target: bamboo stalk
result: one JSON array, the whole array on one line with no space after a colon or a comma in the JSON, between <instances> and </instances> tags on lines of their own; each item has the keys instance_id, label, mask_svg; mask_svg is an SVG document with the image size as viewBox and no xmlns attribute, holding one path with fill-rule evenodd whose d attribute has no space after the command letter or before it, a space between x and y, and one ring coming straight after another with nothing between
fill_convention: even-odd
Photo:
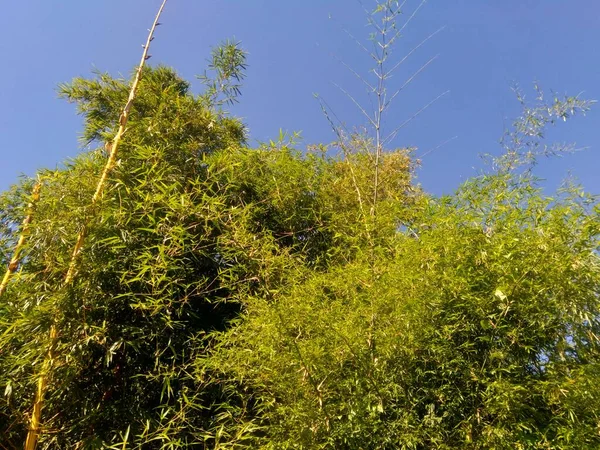
<instances>
[{"instance_id":1,"label":"bamboo stalk","mask_svg":"<svg viewBox=\"0 0 600 450\"><path fill-rule=\"evenodd\" d=\"M18 241L15 247L14 252L7 269L0 284L0 296L4 294L8 286L10 279L19 266L21 252L25 243L26 238L28 234L35 210L35 208L40 196L41 181L39 177L33 188L31 199L27 207L28 211L27 215L23 221L21 233Z\"/></svg>"},{"instance_id":2,"label":"bamboo stalk","mask_svg":"<svg viewBox=\"0 0 600 450\"><path fill-rule=\"evenodd\" d=\"M57 336L57 333L55 325L51 325L50 332L51 345L48 351L47 359L45 360L42 372L38 379L37 388L30 425L25 445L25 450L35 450L37 439L40 433L40 423L45 391L47 382L47 377L44 375L51 370L54 357L54 342Z\"/></svg>"},{"instance_id":3,"label":"bamboo stalk","mask_svg":"<svg viewBox=\"0 0 600 450\"><path fill-rule=\"evenodd\" d=\"M97 203L102 194L109 174L115 164L119 145L122 137L126 130L130 110L132 106L145 63L149 57L148 52L150 44L153 39L153 35L167 0L163 0L160 8L150 29L139 66L136 72L135 78L130 90L128 100L119 118L119 128L110 146L110 151L109 156L91 201L92 208ZM78 235L76 243L73 250L69 266L65 279L65 284L69 284L73 279L75 275L77 258L83 245L87 228L85 223Z\"/></svg>"},{"instance_id":4,"label":"bamboo stalk","mask_svg":"<svg viewBox=\"0 0 600 450\"><path fill-rule=\"evenodd\" d=\"M107 179L115 164L119 145L122 137L126 130L130 110L132 106L142 74L145 63L149 58L148 51L156 28L159 24L159 19L168 0L163 0L150 29L139 66L129 93L128 100L119 118L119 128L110 146L110 153L91 201L91 207L95 206L102 195ZM40 433L41 413L44 403L44 396L48 377L54 357L53 349L58 335L56 324L52 324L49 335L50 345L47 359L39 376L37 389L28 433L24 450L35 450ZM73 280L76 274L77 259L84 242L88 224L87 220L78 234L76 242L72 252L68 270L65 276L64 285L69 285Z\"/></svg>"}]
</instances>

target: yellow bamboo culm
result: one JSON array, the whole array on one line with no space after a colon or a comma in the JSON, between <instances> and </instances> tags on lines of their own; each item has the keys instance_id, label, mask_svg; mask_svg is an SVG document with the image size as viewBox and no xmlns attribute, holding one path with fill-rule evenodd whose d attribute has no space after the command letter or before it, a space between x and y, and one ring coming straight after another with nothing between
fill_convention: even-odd
<instances>
[{"instance_id":1,"label":"yellow bamboo culm","mask_svg":"<svg viewBox=\"0 0 600 450\"><path fill-rule=\"evenodd\" d=\"M139 66L136 72L135 78L130 90L128 100L119 118L119 128L110 146L110 151L109 156L91 201L92 208L98 202L103 192L105 184L109 174L115 165L119 145L122 137L126 129L130 110L134 101L138 86L146 60L149 58L148 51L157 25L167 0L163 0L160 8L150 29ZM82 248L87 228L85 223L78 235L72 254L68 270L65 279L65 284L69 284L75 277L77 257Z\"/></svg>"},{"instance_id":2,"label":"yellow bamboo culm","mask_svg":"<svg viewBox=\"0 0 600 450\"><path fill-rule=\"evenodd\" d=\"M31 200L27 208L28 210L27 215L22 224L21 234L15 247L13 255L6 271L0 284L0 296L3 295L7 288L11 277L17 269L19 265L21 252L25 243L25 241L29 231L35 208L40 196L40 191L42 182L39 178L33 188Z\"/></svg>"},{"instance_id":3,"label":"yellow bamboo culm","mask_svg":"<svg viewBox=\"0 0 600 450\"><path fill-rule=\"evenodd\" d=\"M91 201L92 210L101 197L108 177L115 165L119 145L122 137L126 130L130 110L133 103L146 61L149 57L148 52L156 28L159 24L159 19L168 0L163 0L149 32L140 63L130 90L128 100L119 118L119 128L110 146L110 153ZM50 329L49 337L50 347L47 360L44 365L38 379L38 384L28 433L24 450L35 450L41 431L41 413L43 406L47 381L54 357L53 349L58 336L57 324L53 324ZM69 285L75 277L78 256L83 246L88 225L86 221L78 234L76 242L72 252L68 269L65 276L64 285Z\"/></svg>"},{"instance_id":4,"label":"yellow bamboo culm","mask_svg":"<svg viewBox=\"0 0 600 450\"><path fill-rule=\"evenodd\" d=\"M35 399L30 426L25 446L25 450L32 450L36 448L37 438L40 432L40 422L44 396L47 381L47 377L43 376L39 376L38 381ZM49 349L47 358L44 363L43 372L49 372L51 369L54 357L53 353L54 345L57 335L56 328L53 324L50 329L50 338L52 343Z\"/></svg>"}]
</instances>

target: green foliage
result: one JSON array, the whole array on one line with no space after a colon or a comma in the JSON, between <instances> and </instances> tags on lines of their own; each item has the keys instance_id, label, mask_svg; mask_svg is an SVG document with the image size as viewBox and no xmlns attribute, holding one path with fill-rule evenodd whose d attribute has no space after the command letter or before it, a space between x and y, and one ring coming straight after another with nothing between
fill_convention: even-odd
<instances>
[{"instance_id":1,"label":"green foliage","mask_svg":"<svg viewBox=\"0 0 600 450\"><path fill-rule=\"evenodd\" d=\"M247 315L239 326L220 336L219 351L202 363L249 384L266 406L261 420L264 436L257 436L256 447L286 448L596 448L600 443L597 430L599 390L599 305L600 267L597 255L600 209L574 191L557 201L542 197L537 189L525 186L512 186L506 177L496 176L474 180L463 187L454 198L431 200L411 232L397 234L392 256L376 260L374 273L369 261L358 261L303 279L274 299L255 297L248 300Z\"/></svg>"},{"instance_id":2,"label":"green foliage","mask_svg":"<svg viewBox=\"0 0 600 450\"><path fill-rule=\"evenodd\" d=\"M2 418L8 442L21 442L37 374L48 349L47 329L55 320L60 334L56 348L45 412L48 418L41 445L68 448L84 443L93 447L118 439L118 432L132 421L131 432L149 436L153 433L177 436L176 425L171 424L173 416L185 421L186 402L180 403L190 379L185 375L187 364L204 347L200 343L203 331L221 327L237 307L225 302L227 288L214 280L227 262L219 260L216 237L227 207L218 196L205 195L212 187L203 157L243 141L242 125L232 119L217 116L187 92L188 85L167 68L147 69L138 99L135 121L131 122L123 146L123 153L110 188L96 212L87 207L104 160L102 150L85 154L54 174L46 174L45 190L29 242L29 252L16 282L3 301L2 330L2 384L7 391ZM86 140L107 139L127 91L126 83L101 75L99 81L76 80L61 91L77 103L86 117ZM85 216L94 214L76 283L67 289L60 287L73 242ZM15 219L8 208L2 234L9 243L14 241ZM17 204L19 199L9 193L3 200L6 204ZM199 413L196 422L206 419ZM187 433L177 437L182 443ZM157 430L163 420L167 425Z\"/></svg>"},{"instance_id":3,"label":"green foliage","mask_svg":"<svg viewBox=\"0 0 600 450\"><path fill-rule=\"evenodd\" d=\"M245 383L263 407L259 416L232 424L238 436L251 427L252 448L400 448L413 449L486 448L559 449L599 448L600 350L600 208L597 199L568 184L555 199L544 196L529 172L538 154L531 152L507 168L504 154L497 162L498 171L469 180L452 196L414 203L412 217L405 216L399 229L381 229L377 240L365 242L353 260L331 265L325 273L306 273L289 281L289 287L270 296L248 296L245 314L236 327L215 335L218 345L197 364L200 374L213 369L235 383ZM531 109L525 109L523 121L531 121ZM516 123L515 136L522 134L521 122ZM515 154L523 154L523 146L517 143Z\"/></svg>"},{"instance_id":4,"label":"green foliage","mask_svg":"<svg viewBox=\"0 0 600 450\"><path fill-rule=\"evenodd\" d=\"M161 67L145 71L117 166L102 200L92 212L88 205L106 153L102 149L81 155L62 169L42 174L45 184L20 271L3 300L0 319L1 387L6 393L0 407L0 423L5 432L5 442L14 445L23 440L37 377L49 349L48 330L53 322L59 330L44 408L44 432L39 443L44 448L103 447L120 444L126 433L129 445L174 448L218 442L221 421L214 419L224 403L230 410L242 409L258 415L256 403L210 372L198 377L193 368L213 344L211 332L226 330L245 307L244 297L269 296L288 285L289 277L304 271L324 271L330 264L350 259L364 243L364 235L352 232L361 216L354 190L369 190L369 176L350 184L345 180L349 170L362 171L363 155L344 160L316 153L305 157L283 145L252 150L243 149L243 128L240 122L206 108L205 98L189 95L189 86L171 70ZM100 73L95 80L77 79L61 88L62 95L75 102L86 120L84 137L87 142L109 140L127 89L125 82ZM6 259L16 238L29 181L2 195L2 255ZM395 189L388 199L411 196L408 156L402 152L390 156L387 172ZM91 219L75 282L66 288L61 285L75 236L90 214Z\"/></svg>"},{"instance_id":5,"label":"green foliage","mask_svg":"<svg viewBox=\"0 0 600 450\"><path fill-rule=\"evenodd\" d=\"M545 132L549 125L555 125L557 121L564 121L577 114L585 114L595 102L571 96L565 96L561 98L554 94L551 102L546 102L544 91L535 83L536 98L534 103L527 102L523 93L516 85L513 89L522 108L522 115L514 121L512 130L506 133L501 142L505 153L493 161L500 171L512 171L518 168L526 167L528 171L536 164L540 156L550 157L555 156L561 156L576 150L574 145L556 143L549 145L544 142Z\"/></svg>"},{"instance_id":6,"label":"green foliage","mask_svg":"<svg viewBox=\"0 0 600 450\"><path fill-rule=\"evenodd\" d=\"M236 103L241 93L241 83L245 77L245 71L247 67L245 51L240 47L240 43L228 40L212 50L209 62L209 70L214 72L214 78L209 77L206 73L198 78L206 85L206 91L204 97L208 104L212 106L220 106L226 104L230 105Z\"/></svg>"},{"instance_id":7,"label":"green foliage","mask_svg":"<svg viewBox=\"0 0 600 450\"><path fill-rule=\"evenodd\" d=\"M207 106L204 96L195 97L189 93L190 84L178 77L172 69L160 66L156 68L145 68L139 91L130 115L131 124L127 127L128 142L138 145L163 145L172 149L173 157L179 154L198 159L201 154L211 152L237 142L242 142L244 138L244 126L234 119L219 116ZM61 85L59 89L60 96L77 104L78 112L84 116L85 122L82 138L85 144L96 142L111 142L118 126L118 118L129 94L129 87L125 80L113 78L107 74L97 72L97 79L89 80L76 78L69 84ZM123 160L127 160L127 154L124 148Z\"/></svg>"},{"instance_id":8,"label":"green foliage","mask_svg":"<svg viewBox=\"0 0 600 450\"><path fill-rule=\"evenodd\" d=\"M88 205L106 156L104 148L84 153L58 170L41 172L44 185L21 265L0 303L0 446L17 449L24 440L38 377L50 350L48 331L52 323L59 330L49 370L40 449L86 448L447 449L567 449L600 448L600 260L600 208L596 198L569 184L554 198L545 197L530 171L544 151L542 127L590 105L573 97L525 108L492 172L467 181L455 194L441 198L427 197L413 183L410 151L377 152L380 142L356 134L342 141L341 155L332 155L325 145L303 155L283 140L255 149L244 148L244 125L222 112L220 97L239 93L232 83L242 80L243 54L229 47L216 55L217 79L202 96L191 95L189 85L166 67L146 68L117 163L102 199L93 209ZM85 121L84 142L109 143L128 92L127 82L99 73L94 80L77 79L61 88L61 95L76 104ZM8 263L28 202L33 181L25 179L0 196L0 262ZM74 283L65 288L63 280L76 236L84 222L89 224Z\"/></svg>"}]
</instances>

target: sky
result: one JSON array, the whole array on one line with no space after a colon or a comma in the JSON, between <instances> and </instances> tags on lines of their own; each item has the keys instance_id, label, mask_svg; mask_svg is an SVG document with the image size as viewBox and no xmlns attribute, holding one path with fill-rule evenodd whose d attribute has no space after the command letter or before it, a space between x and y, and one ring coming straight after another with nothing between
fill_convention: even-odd
<instances>
[{"instance_id":1,"label":"sky","mask_svg":"<svg viewBox=\"0 0 600 450\"><path fill-rule=\"evenodd\" d=\"M532 101L534 80L547 91L600 100L600 0L428 0L405 29L392 57L400 59L432 32L444 28L404 62L389 83L390 90L400 86L429 59L436 58L399 94L383 125L390 131L442 93L450 91L402 129L394 143L398 147L417 147L416 156L424 155L416 180L433 195L451 193L461 182L485 169L480 154L499 152L499 138L521 110L510 88L517 82ZM301 132L300 150L310 144L330 142L335 138L313 94L322 96L347 128L365 125L359 110L335 85L342 87L364 105L369 105L363 86L341 62L366 75L373 64L346 31L365 43L370 32L359 0L169 0L151 49L151 63L171 65L200 93L203 87L194 76L203 73L211 49L227 38L237 39L248 53L248 69L239 104L230 111L249 127L251 145L277 138L280 130ZM161 0L29 0L8 2L3 5L3 25L0 29L0 162L0 191L17 181L21 174L31 176L42 167L53 168L82 151L78 138L83 125L73 106L57 98L56 86L78 76L90 76L94 68L127 77L138 62L150 26ZM559 125L547 135L551 141L574 142L585 151L541 163L539 173L553 189L568 175L576 177L588 191L600 195L600 177L596 174L600 159L600 104L586 115ZM409 18L422 0L407 0L401 21ZM375 0L362 0L363 6L370 7Z\"/></svg>"}]
</instances>

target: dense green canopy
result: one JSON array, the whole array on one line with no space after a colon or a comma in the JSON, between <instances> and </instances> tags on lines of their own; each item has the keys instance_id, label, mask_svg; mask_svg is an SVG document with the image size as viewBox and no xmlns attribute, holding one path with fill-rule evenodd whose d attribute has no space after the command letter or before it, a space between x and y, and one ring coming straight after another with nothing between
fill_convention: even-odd
<instances>
[{"instance_id":1,"label":"dense green canopy","mask_svg":"<svg viewBox=\"0 0 600 450\"><path fill-rule=\"evenodd\" d=\"M526 120L536 119L536 129L518 127L497 169L466 182L454 195L438 198L424 194L412 181L413 158L407 149L385 152L376 170L372 141L360 135L302 155L286 137L256 149L246 149L243 123L221 111L215 86L199 97L171 68L146 68L115 170L100 204L88 207L106 156L103 144L111 139L128 92L127 82L99 73L94 80L77 79L60 89L63 97L76 103L85 120L84 139L99 149L83 153L57 170L41 172L43 186L19 271L0 302L0 447L19 448L25 438L37 380L51 347L48 331L53 323L58 331L49 368L40 448L162 448L501 449L600 448L600 314L599 207L596 200L570 184L553 198L545 197L528 169L536 157L531 138L541 138L541 126L580 104L557 101L551 108L526 109ZM28 203L33 180L25 179L0 196L0 262L8 265ZM62 286L74 241L84 221L89 224L74 283Z\"/></svg>"}]
</instances>

